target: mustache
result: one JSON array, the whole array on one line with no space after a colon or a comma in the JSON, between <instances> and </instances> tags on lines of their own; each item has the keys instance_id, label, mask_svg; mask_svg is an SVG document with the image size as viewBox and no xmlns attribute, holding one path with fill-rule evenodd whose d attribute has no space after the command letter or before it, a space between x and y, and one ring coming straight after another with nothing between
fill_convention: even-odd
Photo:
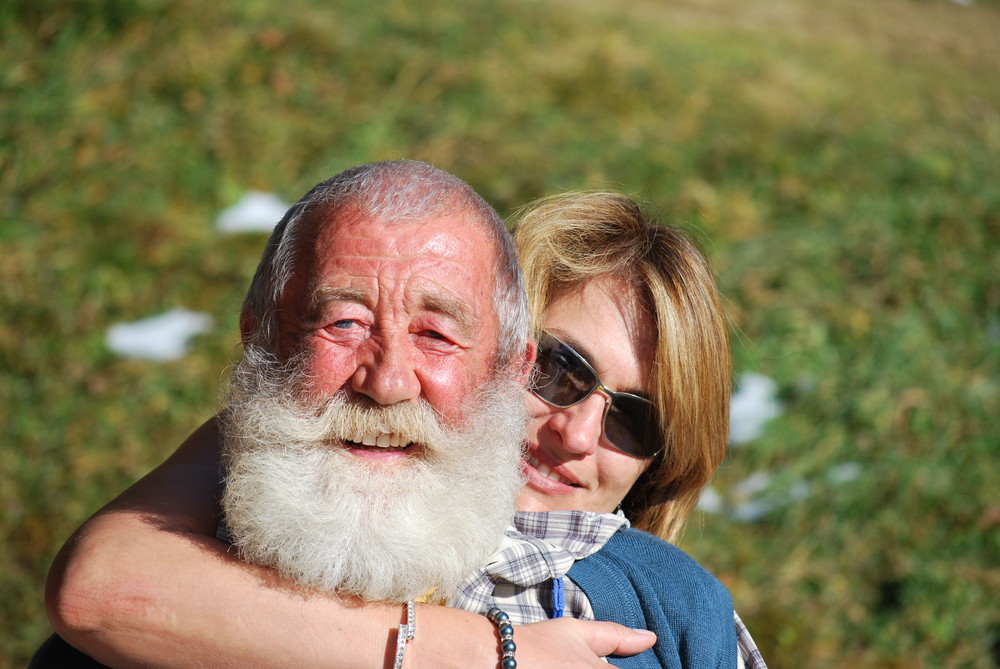
<instances>
[{"instance_id":1,"label":"mustache","mask_svg":"<svg viewBox=\"0 0 1000 669\"><path fill-rule=\"evenodd\" d=\"M332 443L338 441L362 443L366 438L383 434L395 435L405 444L409 443L425 445L435 443L447 431L438 413L424 399L417 399L410 402L387 406L379 405L366 397L354 395L344 389L329 397L318 400L298 400L289 402L274 397L276 404L280 402L284 411L285 423L281 432L295 435L294 441L312 441L318 443ZM254 427L266 434L281 426L261 424ZM268 398L258 397L253 400L259 407L262 399L266 403Z\"/></svg>"},{"instance_id":2,"label":"mustache","mask_svg":"<svg viewBox=\"0 0 1000 669\"><path fill-rule=\"evenodd\" d=\"M302 358L295 358L280 364L270 352L257 347L247 347L243 358L232 371L223 422L229 433L231 450L241 450L241 444L260 449L262 444L272 444L274 448L310 449L335 447L345 441L361 444L380 435L392 435L399 446L418 445L423 459L432 462L439 460L474 438L479 425L470 421L450 422L424 398L418 397L410 401L389 405L382 405L368 397L344 388L327 397L315 397L308 394L309 379L303 372ZM495 379L471 394L464 411L471 416L481 413L499 387L508 385L502 379ZM233 413L241 415L239 423L231 423L224 417ZM282 421L273 420L274 415L282 415Z\"/></svg>"}]
</instances>

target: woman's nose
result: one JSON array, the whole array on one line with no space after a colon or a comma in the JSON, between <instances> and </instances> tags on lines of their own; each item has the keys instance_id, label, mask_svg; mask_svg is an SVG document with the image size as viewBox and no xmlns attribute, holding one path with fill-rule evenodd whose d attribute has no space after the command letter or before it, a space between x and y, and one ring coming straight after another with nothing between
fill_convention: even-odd
<instances>
[{"instance_id":1,"label":"woman's nose","mask_svg":"<svg viewBox=\"0 0 1000 669\"><path fill-rule=\"evenodd\" d=\"M603 421L607 402L607 398L600 392L595 392L579 404L566 408L557 410L557 414L552 417L551 426L560 437L560 445L568 454L579 455L588 455L597 451L603 432Z\"/></svg>"}]
</instances>

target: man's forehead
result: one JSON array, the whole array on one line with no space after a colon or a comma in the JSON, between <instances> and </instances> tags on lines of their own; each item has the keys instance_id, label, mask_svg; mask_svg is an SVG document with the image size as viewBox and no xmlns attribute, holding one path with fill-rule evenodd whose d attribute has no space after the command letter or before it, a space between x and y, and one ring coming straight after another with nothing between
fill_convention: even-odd
<instances>
[{"instance_id":1,"label":"man's forehead","mask_svg":"<svg viewBox=\"0 0 1000 669\"><path fill-rule=\"evenodd\" d=\"M482 227L461 216L445 216L403 221L384 221L352 212L321 221L313 231L310 260L314 298L323 299L327 289L364 290L366 282L377 288L387 284L406 288L410 298L428 309L445 313L458 310L469 311L477 318L483 318L492 313L493 264L495 245ZM375 299L370 293L366 300Z\"/></svg>"},{"instance_id":2,"label":"man's forehead","mask_svg":"<svg viewBox=\"0 0 1000 669\"><path fill-rule=\"evenodd\" d=\"M390 217L374 217L351 207L343 207L318 218L313 224L311 235L318 243L320 255L353 254L366 251L371 255L399 256L407 254L420 255L429 258L455 259L457 251L468 253L471 249L484 259L492 259L496 246L483 225L472 214L461 210L449 211L418 218L394 219Z\"/></svg>"}]
</instances>

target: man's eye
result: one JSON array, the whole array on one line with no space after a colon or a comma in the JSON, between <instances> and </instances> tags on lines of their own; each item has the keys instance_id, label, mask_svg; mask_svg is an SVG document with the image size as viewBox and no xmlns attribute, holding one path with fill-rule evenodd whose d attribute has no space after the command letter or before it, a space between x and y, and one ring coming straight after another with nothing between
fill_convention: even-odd
<instances>
[{"instance_id":1,"label":"man's eye","mask_svg":"<svg viewBox=\"0 0 1000 669\"><path fill-rule=\"evenodd\" d=\"M341 329L345 330L350 328L355 324L354 320L348 319L341 319L333 322L330 326L337 329Z\"/></svg>"},{"instance_id":2,"label":"man's eye","mask_svg":"<svg viewBox=\"0 0 1000 669\"><path fill-rule=\"evenodd\" d=\"M436 331L430 330L425 330L422 334L427 337L439 340L443 340L448 339L441 333Z\"/></svg>"}]
</instances>

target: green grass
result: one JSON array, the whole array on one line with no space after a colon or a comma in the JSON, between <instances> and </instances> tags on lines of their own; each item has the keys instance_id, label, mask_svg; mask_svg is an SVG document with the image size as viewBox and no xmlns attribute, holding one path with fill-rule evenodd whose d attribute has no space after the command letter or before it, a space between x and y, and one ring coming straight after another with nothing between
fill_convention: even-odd
<instances>
[{"instance_id":1,"label":"green grass","mask_svg":"<svg viewBox=\"0 0 1000 669\"><path fill-rule=\"evenodd\" d=\"M273 190L292 201L313 183L353 163L395 157L426 159L467 179L505 214L534 197L570 188L615 187L637 195L665 219L686 225L709 251L730 306L738 370L765 373L778 381L785 410L756 441L733 450L715 485L724 494L754 471L774 474L768 494L780 501L805 480L811 494L751 524L700 514L684 536L684 547L726 581L772 667L996 667L1000 662L1000 417L1000 61L998 4L935 1L697 0L628 3L435 0L430 3L292 0L281 3L126 0L51 2L11 1L0 7L0 419L5 439L0 455L0 636L4 641L0 669L22 666L49 629L41 602L44 574L61 543L90 513L168 454L216 405L216 387L237 346L236 311L264 240L260 235L220 239L212 219L249 189ZM181 362L151 363L118 359L103 344L106 327L180 306L210 312L218 324ZM832 466L860 464L858 479L838 486L826 480Z\"/></svg>"}]
</instances>

